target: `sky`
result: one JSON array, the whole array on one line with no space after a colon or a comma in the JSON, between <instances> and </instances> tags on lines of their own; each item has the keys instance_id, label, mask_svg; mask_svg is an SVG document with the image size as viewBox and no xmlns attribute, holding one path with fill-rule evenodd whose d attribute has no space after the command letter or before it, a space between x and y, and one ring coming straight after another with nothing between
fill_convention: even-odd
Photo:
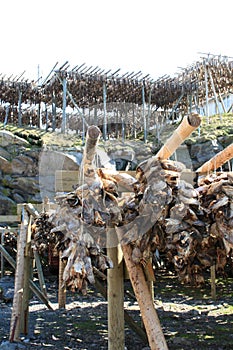
<instances>
[{"instance_id":1,"label":"sky","mask_svg":"<svg viewBox=\"0 0 233 350\"><path fill-rule=\"evenodd\" d=\"M71 68L84 63L88 66L99 67L113 72L119 68L122 74L141 71L143 75L149 74L154 79L167 75L175 75L188 66L201 59L204 53L233 57L232 34L232 0L215 1L211 0L133 0L62 0L8 0L0 2L1 18L0 24L1 38L0 73L15 77L25 72L23 78L31 80L37 80L39 76L46 77L54 66L58 62L57 68L68 60Z\"/></svg>"}]
</instances>

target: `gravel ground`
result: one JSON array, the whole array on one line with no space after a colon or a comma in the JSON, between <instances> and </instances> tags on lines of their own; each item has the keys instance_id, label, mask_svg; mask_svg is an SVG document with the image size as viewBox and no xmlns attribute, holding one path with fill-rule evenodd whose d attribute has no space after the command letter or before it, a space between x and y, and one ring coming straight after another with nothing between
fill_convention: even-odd
<instances>
[{"instance_id":1,"label":"gravel ground","mask_svg":"<svg viewBox=\"0 0 233 350\"><path fill-rule=\"evenodd\" d=\"M156 279L155 288L155 304L169 349L174 350L228 350L233 349L233 279L217 280L217 301L212 301L210 297L210 287L208 283L205 288L197 290L193 288L180 285L174 276L166 273L159 273ZM57 281L50 278L46 280L48 296L55 310L51 311L35 297L30 300L29 331L28 336L22 336L20 345L25 349L78 349L83 350L108 348L107 311L107 304L105 300L92 286L88 292L88 295L84 297L78 294L67 293L67 300L66 309L58 309L57 298ZM9 335L12 301L0 300L0 343L4 344L8 340ZM139 350L146 349L146 345L126 324L125 329L125 345L127 350ZM125 308L132 317L140 324L141 320L137 302L127 294L125 300ZM12 276L5 276L0 282L5 294L13 289L14 281ZM130 282L126 282L125 288L131 290Z\"/></svg>"}]
</instances>

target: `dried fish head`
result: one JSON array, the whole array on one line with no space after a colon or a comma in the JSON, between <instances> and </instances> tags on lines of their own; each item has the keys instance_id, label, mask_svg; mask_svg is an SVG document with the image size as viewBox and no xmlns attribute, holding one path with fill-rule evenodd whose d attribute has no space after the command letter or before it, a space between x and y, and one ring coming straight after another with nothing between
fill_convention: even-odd
<instances>
[{"instance_id":1,"label":"dried fish head","mask_svg":"<svg viewBox=\"0 0 233 350\"><path fill-rule=\"evenodd\" d=\"M224 195L225 196L223 196L217 200L212 201L210 205L209 204L209 208L213 211L212 212L219 210L219 208L223 207L227 205L229 201L229 198L228 197Z\"/></svg>"},{"instance_id":2,"label":"dried fish head","mask_svg":"<svg viewBox=\"0 0 233 350\"><path fill-rule=\"evenodd\" d=\"M177 172L181 172L185 170L186 168L184 164L180 162L176 161L174 161L166 159L167 160L160 160L161 165L163 169L169 170Z\"/></svg>"},{"instance_id":3,"label":"dried fish head","mask_svg":"<svg viewBox=\"0 0 233 350\"><path fill-rule=\"evenodd\" d=\"M222 188L223 192L231 199L233 199L233 186L231 185L223 185Z\"/></svg>"},{"instance_id":4,"label":"dried fish head","mask_svg":"<svg viewBox=\"0 0 233 350\"><path fill-rule=\"evenodd\" d=\"M222 190L223 185L228 181L222 179L222 180L216 182L212 182L209 186L208 188L207 195L216 195L216 194L221 192Z\"/></svg>"},{"instance_id":5,"label":"dried fish head","mask_svg":"<svg viewBox=\"0 0 233 350\"><path fill-rule=\"evenodd\" d=\"M181 221L187 214L189 207L185 204L182 202L178 203L176 203L170 210L170 217L171 219L175 219Z\"/></svg>"},{"instance_id":6,"label":"dried fish head","mask_svg":"<svg viewBox=\"0 0 233 350\"><path fill-rule=\"evenodd\" d=\"M190 205L199 207L200 205L200 203L198 199L193 197L189 197L191 198L182 195L181 193L178 193L178 198L180 202L182 202L186 205Z\"/></svg>"}]
</instances>

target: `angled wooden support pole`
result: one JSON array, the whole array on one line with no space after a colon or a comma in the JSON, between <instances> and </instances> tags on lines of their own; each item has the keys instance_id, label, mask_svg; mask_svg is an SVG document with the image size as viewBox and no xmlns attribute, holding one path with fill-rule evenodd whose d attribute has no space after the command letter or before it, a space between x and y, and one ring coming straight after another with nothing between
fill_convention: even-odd
<instances>
[{"instance_id":1,"label":"angled wooden support pole","mask_svg":"<svg viewBox=\"0 0 233 350\"><path fill-rule=\"evenodd\" d=\"M151 350L167 350L168 348L166 342L160 323L152 298L151 292L148 287L147 281L146 281L142 266L139 264L135 264L132 259L132 247L128 244L126 245L122 245L123 254L128 271L132 286L141 311L142 320L144 324L148 339L149 345ZM116 227L116 230L119 240L121 240L122 236L120 228Z\"/></svg>"},{"instance_id":2,"label":"angled wooden support pole","mask_svg":"<svg viewBox=\"0 0 233 350\"><path fill-rule=\"evenodd\" d=\"M198 173L206 173L216 170L220 167L225 163L233 158L233 143L231 144L220 152L218 153L208 161L205 163L199 168L197 170Z\"/></svg>"},{"instance_id":3,"label":"angled wooden support pole","mask_svg":"<svg viewBox=\"0 0 233 350\"><path fill-rule=\"evenodd\" d=\"M49 301L44 295L34 282L30 279L29 281L29 285L31 290L38 298L40 300L49 308L47 309L53 310L53 306L52 305ZM2 255L3 253L4 258L8 261L13 268L16 269L16 263L15 261L9 254L1 244L0 245L0 251Z\"/></svg>"},{"instance_id":4,"label":"angled wooden support pole","mask_svg":"<svg viewBox=\"0 0 233 350\"><path fill-rule=\"evenodd\" d=\"M200 126L201 122L201 118L199 114L193 114L190 114L189 115L184 117L182 121L178 127L154 157L159 159L168 159L176 150L190 134Z\"/></svg>"},{"instance_id":5,"label":"angled wooden support pole","mask_svg":"<svg viewBox=\"0 0 233 350\"><path fill-rule=\"evenodd\" d=\"M59 278L58 295L58 301L59 309L64 308L65 308L66 304L66 288L64 284L63 275L66 263L62 260L62 251L60 251L59 254Z\"/></svg>"}]
</instances>

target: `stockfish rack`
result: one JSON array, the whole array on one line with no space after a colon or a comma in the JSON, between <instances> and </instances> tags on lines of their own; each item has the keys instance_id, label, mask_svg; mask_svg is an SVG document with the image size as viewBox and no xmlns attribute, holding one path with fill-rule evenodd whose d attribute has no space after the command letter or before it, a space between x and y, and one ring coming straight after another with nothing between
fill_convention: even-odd
<instances>
[{"instance_id":1,"label":"stockfish rack","mask_svg":"<svg viewBox=\"0 0 233 350\"><path fill-rule=\"evenodd\" d=\"M118 131L107 130L111 123L119 125L123 122L132 129L133 138L139 130L144 131L144 141L146 142L150 126L155 125L155 119L162 115L154 113L159 109L166 118L174 120L174 115L178 111L179 116L191 111L196 110L199 114L202 110L209 120L209 102L213 101L216 106L216 114L229 113L233 107L231 95L233 64L230 57L208 53L198 61L187 67L174 77L165 75L154 81L149 74L145 75L140 71L121 74L119 68L115 71L110 70L106 71L97 66L88 67L85 63L77 65L71 69L68 60L59 67L57 62L42 83L23 81L20 76L13 79L2 77L0 92L2 100L2 111L0 120L5 125L9 123L20 126L41 126L46 123L46 130L50 127L54 130L61 127L63 132L67 128L83 132L88 124L103 125L104 138L113 131L117 137ZM113 118L107 119L107 106L115 106L115 102L123 104L124 114L120 108ZM73 108L75 113L73 122L67 117L66 106ZM136 113L141 117L140 128L136 124ZM47 105L45 111L40 108L43 104ZM22 104L27 104L27 108L23 110Z\"/></svg>"},{"instance_id":2,"label":"stockfish rack","mask_svg":"<svg viewBox=\"0 0 233 350\"><path fill-rule=\"evenodd\" d=\"M109 350L124 350L124 331L123 326L124 322L123 301L123 256L136 297L139 305L149 344L152 350L162 349L166 350L167 346L154 305L153 299L151 293L152 288L148 288L148 283L152 281L147 281L142 266L133 263L132 256L132 248L128 245L121 245L122 253L119 246L110 242L110 247L108 252L111 256L116 265L113 270L108 272L108 296L109 308L108 312L109 320ZM26 290L29 290L28 284L29 278L26 279L28 285L23 288L23 274L24 258L28 258L28 256L24 257L24 250L30 241L31 229L31 216L36 214L29 207L23 207L18 250L16 270L16 281L11 324L10 339L13 340L18 336L20 329L19 317L22 303L24 306L24 313L28 307L28 300L24 303L22 299L22 289L27 296ZM176 131L156 156L161 159L167 159L189 134L199 126L200 122L200 118L197 114L184 119ZM100 133L98 128L93 126L88 128L86 145L83 157L83 171L85 183L92 185L96 178L96 171L92 165L96 150L96 146ZM25 209L27 208L29 214L28 225L25 217ZM65 289L62 297L60 301L64 303ZM59 275L59 280L61 280L62 264ZM117 239L120 239L121 233L117 232ZM119 329L116 330L116 321ZM115 287L119 288L116 293ZM23 324L27 324L24 319Z\"/></svg>"},{"instance_id":3,"label":"stockfish rack","mask_svg":"<svg viewBox=\"0 0 233 350\"><path fill-rule=\"evenodd\" d=\"M149 344L152 350L162 349L165 350L167 347L164 337L154 305L152 296L148 286L148 282L145 277L145 273L139 264L135 264L132 260L132 250L129 244L120 245L115 244L121 237L116 227L117 238L113 245L110 245L108 253L115 263L114 269L108 271L108 296L109 308L108 312L109 320L109 350L119 350L124 349L124 331L122 326L124 323L123 300L123 281L124 277L123 268L123 256L132 285L140 308L143 321L147 335ZM194 129L198 127L199 116L192 115L189 119L185 118L177 130L161 149L156 156L159 159L168 159L174 151L179 145ZM87 184L93 184L96 173L93 165L91 165L94 157L94 148L98 138L97 136L95 141L95 135L99 136L98 127L90 127L88 130L89 134L93 132L93 135L89 135L92 144L88 154L88 162L85 158L85 151L84 154L84 175L86 176ZM60 307L65 306L65 288L60 295ZM62 281L62 270L64 266L60 263L59 280L61 284ZM64 172L56 175L60 182ZM189 125L190 121L194 121L194 125ZM150 166L150 159L147 165ZM62 191L65 191L63 186ZM115 284L117 280L119 283ZM58 190L58 186L55 188ZM23 241L21 244L25 244ZM76 173L75 181L77 176ZM87 141L88 144L88 136Z\"/></svg>"},{"instance_id":4,"label":"stockfish rack","mask_svg":"<svg viewBox=\"0 0 233 350\"><path fill-rule=\"evenodd\" d=\"M108 270L108 305L109 327L109 350L124 350L124 334L122 324L124 324L123 299L123 256L127 268L133 289L139 305L149 344L151 348L155 350L160 349L167 349L166 343L154 305L153 298L151 291L154 288L148 288L148 283L151 284L152 280L146 281L145 273L140 265L133 262L132 257L132 249L129 244L121 244L121 247L116 243L121 241L121 232L116 230L115 244L111 247L110 241L110 248L107 248L110 255L115 263L113 270ZM91 187L98 188L98 183L97 172L93 164L100 131L97 127L93 126L88 128L87 135L87 139L83 156L82 168L84 183ZM167 159L183 141L193 131L200 125L200 115L191 115L184 119L176 131L157 154L157 159ZM77 175L72 174L72 178L76 180ZM63 173L56 177L60 180ZM149 267L147 275L149 275L150 268Z\"/></svg>"}]
</instances>

